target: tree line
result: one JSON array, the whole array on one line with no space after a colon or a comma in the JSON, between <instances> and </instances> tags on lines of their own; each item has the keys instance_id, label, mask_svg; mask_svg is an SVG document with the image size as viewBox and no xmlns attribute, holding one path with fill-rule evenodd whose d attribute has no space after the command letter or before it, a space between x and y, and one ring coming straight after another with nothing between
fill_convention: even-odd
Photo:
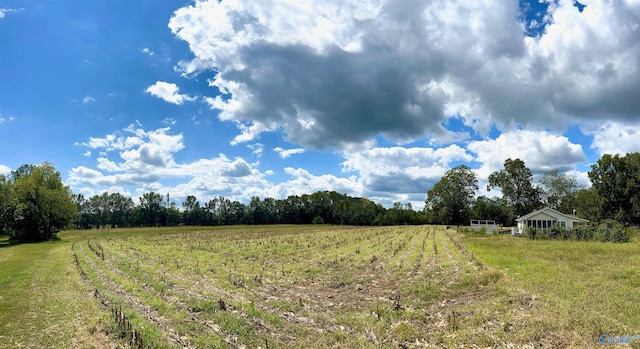
<instances>
[{"instance_id":1,"label":"tree line","mask_svg":"<svg viewBox=\"0 0 640 349\"><path fill-rule=\"evenodd\" d=\"M81 194L73 195L72 199L78 210L77 218L74 223L76 228L83 229L98 227L170 226L181 225L206 226L248 224L326 224L349 225L377 225L422 224L426 223L421 214L413 210L410 204L396 203L390 210L366 198L353 197L333 191L321 191L311 194L290 196L285 199L264 198L254 197L246 204L220 196L201 204L195 196L189 195L181 204L180 208L166 196L153 192L144 193L137 204L130 198L125 197L118 193L104 193L87 199Z\"/></svg>"},{"instance_id":2,"label":"tree line","mask_svg":"<svg viewBox=\"0 0 640 349\"><path fill-rule=\"evenodd\" d=\"M550 207L565 213L574 213L595 223L612 220L628 226L640 226L640 153L630 153L623 156L605 154L593 165L588 173L592 186L588 188L580 188L574 175L562 174L557 170L546 172L538 184L533 184L533 174L521 159L506 159L503 169L491 173L488 179L487 190L501 188L502 196L490 198L483 196L475 197L479 188L476 174L467 166L461 165L447 171L427 194L425 209L429 223L460 225L468 224L471 219L494 219L507 226L514 225L515 219L543 207Z\"/></svg>"},{"instance_id":3,"label":"tree line","mask_svg":"<svg viewBox=\"0 0 640 349\"><path fill-rule=\"evenodd\" d=\"M501 189L502 197L475 196L479 188L477 176L468 166L461 165L451 169L428 191L424 209L416 212L410 204L394 203L393 207L388 209L366 198L349 196L332 191L324 191L281 199L253 197L247 205L221 196L202 203L191 194L178 206L167 196L153 192L144 193L136 201L119 193L104 193L87 198L80 194L74 194L69 187L63 185L60 174L51 164L23 165L6 176L0 174L0 234L9 234L13 239L39 241L52 239L58 230L70 228L80 229L118 227L195 225L284 224L394 225L423 224L467 225L471 219L494 219L507 226L513 225L517 217L545 206L567 213L573 212L596 223L611 219L626 225L640 225L640 152L624 155L605 155L593 165L588 175L593 185L589 188L580 188L575 177L555 170L545 173L539 184L534 184L532 172L521 159L506 159L503 169L489 174L487 190Z\"/></svg>"}]
</instances>

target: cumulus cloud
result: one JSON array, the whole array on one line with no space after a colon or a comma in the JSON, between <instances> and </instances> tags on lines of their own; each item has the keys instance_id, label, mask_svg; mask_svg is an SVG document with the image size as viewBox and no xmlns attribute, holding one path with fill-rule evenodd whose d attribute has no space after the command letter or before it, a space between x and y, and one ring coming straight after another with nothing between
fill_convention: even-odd
<instances>
[{"instance_id":1,"label":"cumulus cloud","mask_svg":"<svg viewBox=\"0 0 640 349\"><path fill-rule=\"evenodd\" d=\"M172 104L181 105L185 102L191 102L196 100L196 97L191 97L186 94L179 94L179 88L176 84L160 81L158 81L154 84L149 86L146 90L146 92L154 96L162 99L167 102Z\"/></svg>"},{"instance_id":2,"label":"cumulus cloud","mask_svg":"<svg viewBox=\"0 0 640 349\"><path fill-rule=\"evenodd\" d=\"M280 147L277 147L273 149L273 150L278 153L279 156L283 159L285 159L291 156L291 155L300 154L305 152L305 150L306 149L302 148L284 149Z\"/></svg>"},{"instance_id":3,"label":"cumulus cloud","mask_svg":"<svg viewBox=\"0 0 640 349\"><path fill-rule=\"evenodd\" d=\"M585 132L593 136L593 142L591 147L597 151L599 155L608 154L619 154L623 155L635 152L640 152L640 126L640 122L621 123L609 121L595 126L585 128Z\"/></svg>"},{"instance_id":4,"label":"cumulus cloud","mask_svg":"<svg viewBox=\"0 0 640 349\"><path fill-rule=\"evenodd\" d=\"M175 154L185 148L182 133L173 134L169 127L152 130L144 130L140 124L133 124L121 131L101 137L90 138L89 142L80 142L75 145L102 150L94 168L83 166L75 167L69 171L69 183L73 189L83 193L98 192L115 188L123 188L123 192L134 192L141 194L146 191L170 192L173 198L181 198L192 195L205 199L221 195L238 199L246 199L244 189L249 188L264 193L263 188L270 186L264 178L267 174L261 172L242 158L229 159L224 153L210 159L198 159L191 162L183 163L175 161ZM179 182L173 186L167 185L168 182Z\"/></svg>"},{"instance_id":5,"label":"cumulus cloud","mask_svg":"<svg viewBox=\"0 0 640 349\"><path fill-rule=\"evenodd\" d=\"M291 195L299 195L308 194L319 191L334 190L338 192L354 196L363 196L363 188L361 183L359 183L356 176L340 177L331 174L315 175L311 174L308 170L301 168L286 167L284 172L292 178L272 186L265 192L272 197L280 197L284 198Z\"/></svg>"},{"instance_id":6,"label":"cumulus cloud","mask_svg":"<svg viewBox=\"0 0 640 349\"><path fill-rule=\"evenodd\" d=\"M378 197L397 198L399 193L412 200L423 201L426 193L441 177L450 167L451 163L457 161L469 161L473 158L462 148L457 145L451 145L444 148L406 148L402 147L376 148L346 155L346 159L342 164L344 172L358 172L358 182L362 185L364 195Z\"/></svg>"},{"instance_id":7,"label":"cumulus cloud","mask_svg":"<svg viewBox=\"0 0 640 349\"><path fill-rule=\"evenodd\" d=\"M605 117L620 121L635 118L640 112L640 100L634 95L640 88L640 67L639 2L592 0L580 11L571 0L552 2L542 17L540 35L529 36L532 23L524 23L523 12L516 1L488 0L484 1L438 0L427 2L394 0L272 1L210 0L197 2L176 11L168 24L176 36L189 44L194 59L181 62L177 68L185 74L213 71L217 74L209 83L215 89L205 101L219 112L219 119L235 122L240 131L234 142L249 142L263 132L283 130L290 141L308 148L349 148L381 135L392 141L405 142L425 136L445 142L451 135L442 127L448 117L461 117L465 124L484 136L492 127L507 131L518 125L535 130L563 130L568 123Z\"/></svg>"},{"instance_id":8,"label":"cumulus cloud","mask_svg":"<svg viewBox=\"0 0 640 349\"><path fill-rule=\"evenodd\" d=\"M534 174L539 174L557 169L563 172L575 169L577 165L587 160L581 145L573 143L566 137L554 135L546 131L515 130L510 132L504 133L495 139L471 142L468 146L469 151L476 154L475 161L481 164L481 168L476 171L481 179L487 179L490 173L503 169L504 161L509 158L514 159L518 158L524 161L526 166L531 169Z\"/></svg>"}]
</instances>

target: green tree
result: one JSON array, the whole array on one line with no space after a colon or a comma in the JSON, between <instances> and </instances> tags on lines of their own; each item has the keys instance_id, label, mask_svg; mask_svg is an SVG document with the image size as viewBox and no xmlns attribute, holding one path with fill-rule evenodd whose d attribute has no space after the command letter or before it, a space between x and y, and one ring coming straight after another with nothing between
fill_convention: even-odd
<instances>
[{"instance_id":1,"label":"green tree","mask_svg":"<svg viewBox=\"0 0 640 349\"><path fill-rule=\"evenodd\" d=\"M124 196L119 193L113 193L109 195L108 200L110 211L110 224L117 227L124 227L128 225L128 217L134 205L133 199Z\"/></svg>"},{"instance_id":2,"label":"green tree","mask_svg":"<svg viewBox=\"0 0 640 349\"><path fill-rule=\"evenodd\" d=\"M504 169L490 174L487 189L491 190L498 187L502 189L503 198L508 205L512 206L516 216L522 216L538 208L541 204L541 190L532 184L532 173L530 169L526 167L524 161L517 159L513 160L509 158L504 163Z\"/></svg>"},{"instance_id":3,"label":"green tree","mask_svg":"<svg viewBox=\"0 0 640 349\"><path fill-rule=\"evenodd\" d=\"M506 226L510 226L514 224L514 218L513 209L509 206L500 198L489 198L485 196L478 196L472 206L472 218L477 219L492 219L498 221Z\"/></svg>"},{"instance_id":4,"label":"green tree","mask_svg":"<svg viewBox=\"0 0 640 349\"><path fill-rule=\"evenodd\" d=\"M594 222L599 222L603 220L602 205L602 200L593 186L589 188L583 188L577 190L563 198L562 202L560 204L560 211L567 213L575 213L579 216Z\"/></svg>"},{"instance_id":5,"label":"green tree","mask_svg":"<svg viewBox=\"0 0 640 349\"><path fill-rule=\"evenodd\" d=\"M9 202L10 204L10 185L4 175L0 175L0 234L8 233L9 226L11 219L12 214L11 212Z\"/></svg>"},{"instance_id":6,"label":"green tree","mask_svg":"<svg viewBox=\"0 0 640 349\"><path fill-rule=\"evenodd\" d=\"M77 214L77 207L72 198L72 194L69 187L63 185L60 175L53 165L46 162L40 165L23 165L11 173L9 181L4 181L2 185L3 189L7 194L7 201L5 209L6 228L14 239L34 241L43 241L50 240L58 230L65 228L73 221Z\"/></svg>"},{"instance_id":7,"label":"green tree","mask_svg":"<svg viewBox=\"0 0 640 349\"><path fill-rule=\"evenodd\" d=\"M200 204L196 197L192 195L189 195L182 204L183 208L183 222L187 225L198 225L202 224L202 217L204 212L200 206Z\"/></svg>"},{"instance_id":8,"label":"green tree","mask_svg":"<svg viewBox=\"0 0 640 349\"><path fill-rule=\"evenodd\" d=\"M624 223L637 225L640 224L640 153L631 153L624 156L604 154L596 164L592 165L592 170L588 174L595 190L600 198L602 206L601 214L604 219L611 218Z\"/></svg>"},{"instance_id":9,"label":"green tree","mask_svg":"<svg viewBox=\"0 0 640 349\"><path fill-rule=\"evenodd\" d=\"M167 222L166 222L168 226L175 226L179 225L182 221L182 214L178 208L176 206L175 202L171 202L168 207L167 210Z\"/></svg>"},{"instance_id":10,"label":"green tree","mask_svg":"<svg viewBox=\"0 0 640 349\"><path fill-rule=\"evenodd\" d=\"M87 229L91 227L92 215L90 201L85 198L83 194L73 194L72 199L76 206L78 211L74 222L77 229Z\"/></svg>"},{"instance_id":11,"label":"green tree","mask_svg":"<svg viewBox=\"0 0 640 349\"><path fill-rule=\"evenodd\" d=\"M140 215L143 220L142 222L148 226L155 226L159 224L162 217L164 206L163 208L164 198L161 194L151 192L144 193L139 199L140 201Z\"/></svg>"},{"instance_id":12,"label":"green tree","mask_svg":"<svg viewBox=\"0 0 640 349\"><path fill-rule=\"evenodd\" d=\"M111 219L111 208L109 198L109 193L105 192L99 195L95 195L91 197L89 201L93 218L94 218L93 223L103 229L107 226L107 224Z\"/></svg>"},{"instance_id":13,"label":"green tree","mask_svg":"<svg viewBox=\"0 0 640 349\"><path fill-rule=\"evenodd\" d=\"M454 224L459 225L468 224L470 217L472 200L478 188L478 181L475 173L470 168L465 165L461 165L447 171L443 177L436 183L432 189L428 191L424 209L428 211L435 223L444 224Z\"/></svg>"},{"instance_id":14,"label":"green tree","mask_svg":"<svg viewBox=\"0 0 640 349\"><path fill-rule=\"evenodd\" d=\"M561 204L565 198L570 197L570 195L578 189L577 181L575 176L564 174L560 174L558 169L545 173L540 183L542 187L542 192L543 200L546 206L556 209L561 209Z\"/></svg>"}]
</instances>

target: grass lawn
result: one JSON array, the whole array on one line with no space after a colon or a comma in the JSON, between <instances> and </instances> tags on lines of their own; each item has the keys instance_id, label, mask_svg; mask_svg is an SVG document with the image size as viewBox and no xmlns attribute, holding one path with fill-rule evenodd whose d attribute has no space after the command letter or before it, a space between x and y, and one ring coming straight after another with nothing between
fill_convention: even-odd
<instances>
[{"instance_id":1,"label":"grass lawn","mask_svg":"<svg viewBox=\"0 0 640 349\"><path fill-rule=\"evenodd\" d=\"M110 347L109 342L99 329L100 315L97 305L88 294L89 290L83 285L73 262L71 251L71 243L63 241L29 244L9 245L5 236L0 246L0 348L66 348L70 347L95 348Z\"/></svg>"},{"instance_id":2,"label":"grass lawn","mask_svg":"<svg viewBox=\"0 0 640 349\"><path fill-rule=\"evenodd\" d=\"M569 338L556 338L561 343L570 343L583 339L595 344L601 335L606 334L611 336L640 335L640 243L636 241L622 244L594 242L556 241L543 241L507 236L491 236L485 237L467 236L460 238L464 245L479 258L489 265L503 269L514 281L539 298L544 305L535 312L540 320L538 325L546 327L549 333L563 334Z\"/></svg>"}]
</instances>

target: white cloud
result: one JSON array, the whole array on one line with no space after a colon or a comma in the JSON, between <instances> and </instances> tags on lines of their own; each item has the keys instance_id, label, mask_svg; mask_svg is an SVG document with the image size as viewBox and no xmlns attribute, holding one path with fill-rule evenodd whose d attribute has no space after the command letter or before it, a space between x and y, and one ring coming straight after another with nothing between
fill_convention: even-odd
<instances>
[{"instance_id":1,"label":"white cloud","mask_svg":"<svg viewBox=\"0 0 640 349\"><path fill-rule=\"evenodd\" d=\"M69 170L69 182L74 190L99 192L113 188L124 188L124 191L142 193L149 190L170 192L172 197L183 198L189 195L195 195L201 199L210 199L219 195L240 200L248 199L245 189L262 192L269 184L264 178L265 174L256 169L254 164L250 164L242 158L230 159L223 154L209 159L199 159L192 162L180 163L175 160L174 155L184 148L183 134L172 134L170 127L147 131L138 122L121 131L132 136L121 136L119 132L99 138L90 138L89 142L75 143L93 149L104 149L108 152L118 151L118 159L107 158L105 153L98 158L95 168L80 166ZM184 183L168 186L167 181Z\"/></svg>"},{"instance_id":2,"label":"white cloud","mask_svg":"<svg viewBox=\"0 0 640 349\"><path fill-rule=\"evenodd\" d=\"M247 147L252 150L252 155L253 155L259 158L261 157L264 150L264 145L260 143L256 143L254 144L248 144Z\"/></svg>"},{"instance_id":3,"label":"white cloud","mask_svg":"<svg viewBox=\"0 0 640 349\"><path fill-rule=\"evenodd\" d=\"M476 171L481 179L487 179L490 173L503 169L504 161L509 158L514 159L518 158L524 161L526 166L531 169L534 174L539 174L557 169L563 172L574 169L579 164L587 160L581 145L570 142L567 137L554 135L544 131L533 131L518 130L501 134L498 138L471 142L468 146L469 151L476 154L475 161L481 164L481 168Z\"/></svg>"},{"instance_id":4,"label":"white cloud","mask_svg":"<svg viewBox=\"0 0 640 349\"><path fill-rule=\"evenodd\" d=\"M444 148L405 148L401 147L377 148L345 155L346 159L342 164L344 172L358 172L358 181L362 187L363 195L381 198L385 197L393 201L410 199L415 202L423 202L427 191L434 185L449 168L452 162L459 161L469 161L473 158L463 149L457 145L451 145Z\"/></svg>"},{"instance_id":5,"label":"white cloud","mask_svg":"<svg viewBox=\"0 0 640 349\"><path fill-rule=\"evenodd\" d=\"M96 101L93 97L87 96L83 98L82 103L85 104L91 103Z\"/></svg>"},{"instance_id":6,"label":"white cloud","mask_svg":"<svg viewBox=\"0 0 640 349\"><path fill-rule=\"evenodd\" d=\"M24 9L23 8L17 9L4 8L0 8L0 19L3 19L6 15L11 14L18 13L24 11Z\"/></svg>"},{"instance_id":7,"label":"white cloud","mask_svg":"<svg viewBox=\"0 0 640 349\"><path fill-rule=\"evenodd\" d=\"M121 171L121 168L115 162L111 161L106 158L101 157L97 159L98 162L97 167L108 172L116 172Z\"/></svg>"},{"instance_id":8,"label":"white cloud","mask_svg":"<svg viewBox=\"0 0 640 349\"><path fill-rule=\"evenodd\" d=\"M465 125L484 135L495 126L506 133L518 126L533 130L563 131L571 123L579 123L603 117L619 121L634 119L640 114L640 100L634 92L640 90L640 38L637 19L640 14L640 1L585 0L586 6L581 13L570 0L551 2L543 23L533 24L546 26L541 35L530 37L520 9L516 1L491 0L477 1L455 0L414 1L393 0L291 1L261 0L197 1L176 11L168 24L176 36L189 44L194 59L179 63L178 69L186 75L212 70L216 75L210 82L213 96L219 91L224 95L204 100L218 112L220 120L236 122L240 132L234 143L253 141L262 132L284 130L288 140L309 149L349 149L382 135L390 141L405 142L427 136L440 145L467 138L465 134L451 134L441 126L451 117L461 117Z\"/></svg>"},{"instance_id":9,"label":"white cloud","mask_svg":"<svg viewBox=\"0 0 640 349\"><path fill-rule=\"evenodd\" d=\"M6 122L10 122L14 120L14 117L9 117L5 118L1 116L0 117L0 125Z\"/></svg>"},{"instance_id":10,"label":"white cloud","mask_svg":"<svg viewBox=\"0 0 640 349\"><path fill-rule=\"evenodd\" d=\"M291 195L297 195L308 194L319 191L334 190L338 192L354 196L363 196L363 188L354 175L347 178L334 176L329 174L319 175L313 175L305 169L287 167L284 172L293 178L270 187L266 192L267 196L285 198Z\"/></svg>"},{"instance_id":11,"label":"white cloud","mask_svg":"<svg viewBox=\"0 0 640 349\"><path fill-rule=\"evenodd\" d=\"M149 56L153 56L154 54L154 52L148 48L143 48L139 50L141 51L140 52L145 54Z\"/></svg>"},{"instance_id":12,"label":"white cloud","mask_svg":"<svg viewBox=\"0 0 640 349\"><path fill-rule=\"evenodd\" d=\"M5 174L3 175L9 174L12 170L7 166L0 164L0 174Z\"/></svg>"},{"instance_id":13,"label":"white cloud","mask_svg":"<svg viewBox=\"0 0 640 349\"><path fill-rule=\"evenodd\" d=\"M610 121L590 127L585 127L585 133L592 135L594 139L591 147L598 151L599 155L608 154L619 154L623 155L635 152L640 152L640 122L623 123Z\"/></svg>"},{"instance_id":14,"label":"white cloud","mask_svg":"<svg viewBox=\"0 0 640 349\"><path fill-rule=\"evenodd\" d=\"M90 150L87 150L84 154L83 152L83 156L87 157L91 157L92 153Z\"/></svg>"},{"instance_id":15,"label":"white cloud","mask_svg":"<svg viewBox=\"0 0 640 349\"><path fill-rule=\"evenodd\" d=\"M186 94L180 94L179 89L177 85L173 83L169 83L161 81L158 81L154 84L149 86L146 90L146 92L154 96L162 99L167 102L178 105L181 105L185 102L190 102L195 101L198 97L191 97Z\"/></svg>"},{"instance_id":16,"label":"white cloud","mask_svg":"<svg viewBox=\"0 0 640 349\"><path fill-rule=\"evenodd\" d=\"M163 124L171 125L175 125L177 122L177 120L173 118L164 118L162 121Z\"/></svg>"},{"instance_id":17,"label":"white cloud","mask_svg":"<svg viewBox=\"0 0 640 349\"><path fill-rule=\"evenodd\" d=\"M285 159L291 156L291 155L300 154L305 152L305 150L306 149L302 148L284 149L280 147L277 147L272 150L276 152L277 152L279 156L283 159Z\"/></svg>"}]
</instances>

